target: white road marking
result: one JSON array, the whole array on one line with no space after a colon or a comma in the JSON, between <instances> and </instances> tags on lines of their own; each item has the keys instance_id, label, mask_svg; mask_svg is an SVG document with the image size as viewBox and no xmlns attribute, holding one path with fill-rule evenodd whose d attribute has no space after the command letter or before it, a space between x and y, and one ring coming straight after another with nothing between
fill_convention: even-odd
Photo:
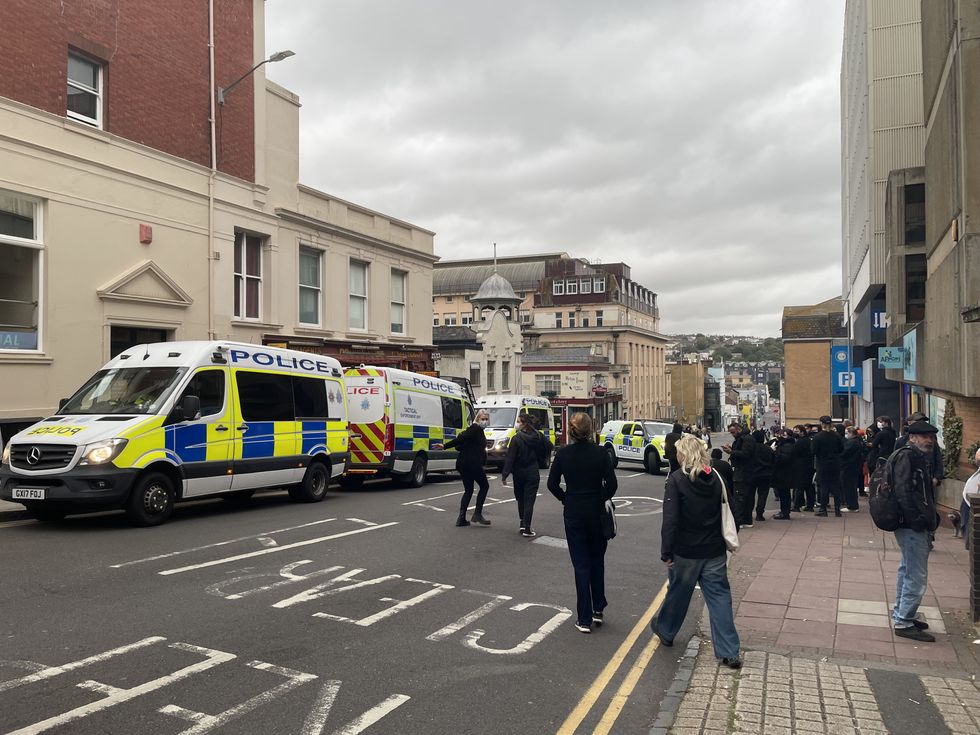
<instances>
[{"instance_id":1,"label":"white road marking","mask_svg":"<svg viewBox=\"0 0 980 735\"><path fill-rule=\"evenodd\" d=\"M286 681L239 704L216 715L209 715L205 713L192 711L175 705L169 705L162 708L158 712L175 716L195 723L193 727L182 731L179 735L202 735L224 726L234 720L273 701L292 690L318 678L317 675L305 673L259 661L252 661L245 665L257 670L266 671L284 677Z\"/></svg>"},{"instance_id":2,"label":"white road marking","mask_svg":"<svg viewBox=\"0 0 980 735\"><path fill-rule=\"evenodd\" d=\"M305 720L301 735L321 735L342 682L335 680L330 680L324 684L313 707Z\"/></svg>"},{"instance_id":3,"label":"white road marking","mask_svg":"<svg viewBox=\"0 0 980 735\"><path fill-rule=\"evenodd\" d=\"M342 566L334 566L304 575L293 574L293 570L303 565L312 563L312 560L302 560L285 565L277 575L272 573L255 573L238 576L208 586L205 591L210 594L230 600L236 600L248 596L268 591L287 585L305 581L341 570ZM244 581L271 578L278 580L273 583L231 594L225 595L223 589Z\"/></svg>"},{"instance_id":4,"label":"white road marking","mask_svg":"<svg viewBox=\"0 0 980 735\"><path fill-rule=\"evenodd\" d=\"M464 491L456 491L458 492L449 493L433 497L420 499L403 503L402 502L402 506L413 505L429 501L441 499L454 496L462 495Z\"/></svg>"},{"instance_id":5,"label":"white road marking","mask_svg":"<svg viewBox=\"0 0 980 735\"><path fill-rule=\"evenodd\" d=\"M320 543L331 540L390 527L398 524L398 522L391 522L384 524L376 525L293 543L273 548L269 548L192 565L161 571L158 575L167 576L228 563L263 555Z\"/></svg>"},{"instance_id":6,"label":"white road marking","mask_svg":"<svg viewBox=\"0 0 980 735\"><path fill-rule=\"evenodd\" d=\"M561 538L546 536L538 536L532 543L545 545L547 546L564 549L568 549L567 540Z\"/></svg>"},{"instance_id":7,"label":"white road marking","mask_svg":"<svg viewBox=\"0 0 980 735\"><path fill-rule=\"evenodd\" d=\"M267 537L261 537L257 539L260 544L265 547L274 547L279 545L274 539Z\"/></svg>"},{"instance_id":8,"label":"white road marking","mask_svg":"<svg viewBox=\"0 0 980 735\"><path fill-rule=\"evenodd\" d=\"M407 600L397 600L387 597L381 598L381 602L395 602L392 606L367 617L357 620L343 618L343 620L351 622L362 627L367 627L416 605L428 599L438 595L450 589L454 589L453 585L440 584L412 578L405 578L406 582L424 584L435 587ZM323 617L341 620L340 616L332 616L322 612L314 613L314 617Z\"/></svg>"},{"instance_id":9,"label":"white road marking","mask_svg":"<svg viewBox=\"0 0 980 735\"><path fill-rule=\"evenodd\" d=\"M355 580L353 584L331 589L334 584L343 581L351 581L359 574L367 570L361 568L351 570L302 592L273 604L273 608L282 609L346 591L370 586L401 577L396 574L386 575L374 579L361 581Z\"/></svg>"},{"instance_id":10,"label":"white road marking","mask_svg":"<svg viewBox=\"0 0 980 735\"><path fill-rule=\"evenodd\" d=\"M129 689L119 689L95 682L84 682L83 688L107 692L106 698L85 705L11 732L6 735L34 735L69 723L134 699L172 684L236 658L235 654L204 648L183 643L172 643L169 647L206 656L204 660L162 677L150 681Z\"/></svg>"},{"instance_id":11,"label":"white road marking","mask_svg":"<svg viewBox=\"0 0 980 735\"><path fill-rule=\"evenodd\" d=\"M518 612L534 607L552 608L558 612L525 639L511 649L496 649L483 646L479 644L479 640L485 635L485 631L478 629L472 630L464 637L463 644L472 649L491 654L502 655L517 655L526 653L572 616L571 611L562 606L537 603L523 603L509 608Z\"/></svg>"},{"instance_id":12,"label":"white road marking","mask_svg":"<svg viewBox=\"0 0 980 735\"><path fill-rule=\"evenodd\" d=\"M472 590L462 590L465 592L481 595L491 596L491 600L473 611L465 615L455 622L429 635L426 639L432 641L440 641L451 636L474 622L505 602L512 600L511 596L498 595Z\"/></svg>"},{"instance_id":13,"label":"white road marking","mask_svg":"<svg viewBox=\"0 0 980 735\"><path fill-rule=\"evenodd\" d=\"M304 723L301 735L322 735L331 709L335 701L342 682L336 680L326 681L322 688L315 704ZM346 725L343 729L335 731L334 735L357 735L389 714L410 699L408 695L394 694Z\"/></svg>"},{"instance_id":14,"label":"white road marking","mask_svg":"<svg viewBox=\"0 0 980 735\"><path fill-rule=\"evenodd\" d=\"M330 522L335 521L335 517L270 531L264 531L257 534L232 539L182 550L176 551L112 565L109 568L118 568L172 557L249 540L264 537Z\"/></svg>"},{"instance_id":15,"label":"white road marking","mask_svg":"<svg viewBox=\"0 0 980 735\"><path fill-rule=\"evenodd\" d=\"M412 698L406 695L396 694L389 697L354 720L341 730L336 731L333 735L358 735Z\"/></svg>"},{"instance_id":16,"label":"white road marking","mask_svg":"<svg viewBox=\"0 0 980 735\"><path fill-rule=\"evenodd\" d=\"M446 512L446 509L441 508L434 506L422 503L413 503L412 505L417 507L424 508L440 512Z\"/></svg>"},{"instance_id":17,"label":"white road marking","mask_svg":"<svg viewBox=\"0 0 980 735\"><path fill-rule=\"evenodd\" d=\"M640 473L631 474L626 476L627 480L628 479L639 477L645 475L649 473L644 472L640 472Z\"/></svg>"},{"instance_id":18,"label":"white road marking","mask_svg":"<svg viewBox=\"0 0 980 735\"><path fill-rule=\"evenodd\" d=\"M140 640L134 643L119 647L99 654L62 665L53 667L46 667L29 675L0 683L0 693L17 687L51 678L83 667L102 662L114 657L121 655L165 641L166 637L154 636Z\"/></svg>"}]
</instances>

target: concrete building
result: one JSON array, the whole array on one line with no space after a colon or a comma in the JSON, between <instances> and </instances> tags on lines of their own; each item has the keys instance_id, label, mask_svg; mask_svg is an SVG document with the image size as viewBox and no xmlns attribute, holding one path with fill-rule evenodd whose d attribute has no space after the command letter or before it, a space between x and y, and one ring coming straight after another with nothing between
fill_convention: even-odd
<instances>
[{"instance_id":1,"label":"concrete building","mask_svg":"<svg viewBox=\"0 0 980 735\"><path fill-rule=\"evenodd\" d=\"M925 122L922 106L922 64L919 0L847 0L841 65L842 281L847 323L856 366L877 355L877 348L885 344L884 324L886 292L885 193L888 174L893 169L921 166L924 154ZM869 392L852 393L851 415L862 425L872 422L874 415L891 406L874 405L872 398L891 394L898 388L877 371L868 377L872 382Z\"/></svg>"},{"instance_id":2,"label":"concrete building","mask_svg":"<svg viewBox=\"0 0 980 735\"><path fill-rule=\"evenodd\" d=\"M781 400L783 423L790 426L803 423L815 423L823 414L843 419L846 415L849 396L854 392L854 370L847 371L847 361L832 361L832 357L847 349L847 332L843 322L845 303L838 297L815 305L784 307L782 321L782 338L784 346L784 393Z\"/></svg>"},{"instance_id":3,"label":"concrete building","mask_svg":"<svg viewBox=\"0 0 980 735\"><path fill-rule=\"evenodd\" d=\"M700 361L673 363L666 366L669 377L676 421L686 425L703 425L705 412L705 380L706 372L704 363Z\"/></svg>"},{"instance_id":4,"label":"concrete building","mask_svg":"<svg viewBox=\"0 0 980 735\"><path fill-rule=\"evenodd\" d=\"M938 427L951 404L963 421L963 448L980 439L980 141L977 136L980 119L977 91L980 87L980 0L922 3L923 109L926 124L925 168L894 171L890 179L890 267L888 344L903 351L903 368L886 370L889 377L901 382L901 412L904 417L916 409L925 412ZM957 493L961 486L952 478L941 486L941 502L958 508ZM964 473L972 457L962 452L959 459Z\"/></svg>"},{"instance_id":5,"label":"concrete building","mask_svg":"<svg viewBox=\"0 0 980 735\"><path fill-rule=\"evenodd\" d=\"M468 379L476 396L518 394L521 390L523 339L518 317L518 308L521 301L507 280L495 272L486 279L471 300L473 311L479 318L466 326L445 326L433 327L433 342L438 350L435 366L441 377Z\"/></svg>"},{"instance_id":6,"label":"concrete building","mask_svg":"<svg viewBox=\"0 0 980 735\"><path fill-rule=\"evenodd\" d=\"M299 100L294 94L266 80L261 66L230 91L221 105L215 95L264 58L264 0L228 0L214 16L214 85L210 80L208 3L191 0L57 3L53 0L8 0L0 10L0 230L0 420L44 416L114 354L131 345L148 341L223 338L290 346L339 357L346 363L372 362L431 370L431 272L433 261L433 232L298 184Z\"/></svg>"}]
</instances>

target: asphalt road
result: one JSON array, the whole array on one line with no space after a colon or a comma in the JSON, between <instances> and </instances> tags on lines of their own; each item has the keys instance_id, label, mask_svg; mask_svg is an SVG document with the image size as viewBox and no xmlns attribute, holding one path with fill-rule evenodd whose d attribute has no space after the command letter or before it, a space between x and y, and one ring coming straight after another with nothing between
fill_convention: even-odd
<instances>
[{"instance_id":1,"label":"asphalt road","mask_svg":"<svg viewBox=\"0 0 980 735\"><path fill-rule=\"evenodd\" d=\"M258 495L244 509L213 501L180 505L168 525L150 529L130 528L121 514L74 517L54 526L30 521L0 521L0 733L278 733L354 735L358 733L647 733L676 665L679 649L655 648L646 622L667 575L659 559L660 505L665 480L620 464L619 534L607 551L607 623L587 636L574 629L574 586L558 503L542 487L535 513L536 540L519 537L513 492L494 479L486 512L493 526L456 528L454 523L461 488L455 477L434 478L421 489L404 489L384 481L357 491L334 489L323 503L294 505L283 492ZM699 612L692 607L685 638Z\"/></svg>"}]
</instances>

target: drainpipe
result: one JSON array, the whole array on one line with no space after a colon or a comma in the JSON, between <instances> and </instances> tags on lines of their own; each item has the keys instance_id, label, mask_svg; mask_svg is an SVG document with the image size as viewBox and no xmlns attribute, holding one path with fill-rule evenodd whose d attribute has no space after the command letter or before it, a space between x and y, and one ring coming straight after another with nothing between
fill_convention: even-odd
<instances>
[{"instance_id":1,"label":"drainpipe","mask_svg":"<svg viewBox=\"0 0 980 735\"><path fill-rule=\"evenodd\" d=\"M215 99L216 95L215 78L214 33L214 0L209 0L209 111L210 133L210 169L208 179L208 269L208 340L215 340L214 319L214 276L215 242L214 232L215 228L215 182L217 166L216 135L216 120Z\"/></svg>"}]
</instances>

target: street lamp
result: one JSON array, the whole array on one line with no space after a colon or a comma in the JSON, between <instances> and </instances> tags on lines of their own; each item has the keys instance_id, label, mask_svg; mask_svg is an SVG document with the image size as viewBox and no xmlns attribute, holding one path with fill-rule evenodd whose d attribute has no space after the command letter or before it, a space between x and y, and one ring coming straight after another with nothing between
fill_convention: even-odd
<instances>
[{"instance_id":1,"label":"street lamp","mask_svg":"<svg viewBox=\"0 0 980 735\"><path fill-rule=\"evenodd\" d=\"M223 105L226 97L231 90L250 75L257 69L264 64L278 62L295 55L294 51L288 50L273 53L269 58L258 63L237 79L226 87L218 87L217 96L218 103Z\"/></svg>"}]
</instances>

